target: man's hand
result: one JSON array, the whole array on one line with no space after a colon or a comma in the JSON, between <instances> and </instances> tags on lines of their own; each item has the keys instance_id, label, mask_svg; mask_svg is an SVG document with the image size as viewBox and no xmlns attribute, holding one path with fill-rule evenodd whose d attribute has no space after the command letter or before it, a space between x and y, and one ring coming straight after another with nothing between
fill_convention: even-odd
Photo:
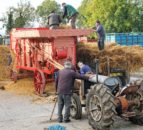
<instances>
[{"instance_id":1,"label":"man's hand","mask_svg":"<svg viewBox=\"0 0 143 130\"><path fill-rule=\"evenodd\" d=\"M92 73L88 73L84 75L89 78L88 79L88 80L92 79L95 75Z\"/></svg>"},{"instance_id":2,"label":"man's hand","mask_svg":"<svg viewBox=\"0 0 143 130\"><path fill-rule=\"evenodd\" d=\"M91 78L95 77L95 75L91 75L90 77L89 75L89 79L93 79Z\"/></svg>"},{"instance_id":3,"label":"man's hand","mask_svg":"<svg viewBox=\"0 0 143 130\"><path fill-rule=\"evenodd\" d=\"M86 73L85 76L90 77L94 74L88 73Z\"/></svg>"}]
</instances>

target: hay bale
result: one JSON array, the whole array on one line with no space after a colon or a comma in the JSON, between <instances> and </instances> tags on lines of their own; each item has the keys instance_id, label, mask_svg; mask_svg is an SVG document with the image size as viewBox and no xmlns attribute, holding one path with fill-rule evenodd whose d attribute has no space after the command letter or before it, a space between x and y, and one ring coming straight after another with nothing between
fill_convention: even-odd
<instances>
[{"instance_id":1,"label":"hay bale","mask_svg":"<svg viewBox=\"0 0 143 130\"><path fill-rule=\"evenodd\" d=\"M32 103L33 102L35 104L42 104L45 103L43 104L48 103L52 103L56 101L57 97L58 96L52 95L51 95L47 97L35 97L37 96L33 97Z\"/></svg>"},{"instance_id":2,"label":"hay bale","mask_svg":"<svg viewBox=\"0 0 143 130\"><path fill-rule=\"evenodd\" d=\"M6 46L0 46L0 80L4 80L9 78L10 74L10 70L12 67L12 65L8 66L8 58L11 54L10 49Z\"/></svg>"},{"instance_id":3,"label":"hay bale","mask_svg":"<svg viewBox=\"0 0 143 130\"><path fill-rule=\"evenodd\" d=\"M70 29L73 28L69 25L61 24L59 27L59 29Z\"/></svg>"},{"instance_id":4,"label":"hay bale","mask_svg":"<svg viewBox=\"0 0 143 130\"><path fill-rule=\"evenodd\" d=\"M8 46L0 46L0 81L5 80L11 79L10 78L11 70L14 70L16 73L18 71L16 67L16 60L14 52L11 50L10 49ZM9 66L9 60L10 56L12 58L12 62Z\"/></svg>"},{"instance_id":5,"label":"hay bale","mask_svg":"<svg viewBox=\"0 0 143 130\"><path fill-rule=\"evenodd\" d=\"M108 45L107 43L103 51L99 51L96 43L91 45L87 43L88 44L84 44L82 43L77 46L77 61L82 61L85 63L90 65L91 66L95 66L95 63L93 62L95 58L98 59L99 59L100 63L99 70L100 68L101 73L105 73L107 66L107 57L111 58L110 59L110 67L119 67L124 69L128 69L130 72L134 72L141 68L143 65L143 56L142 58L143 52L143 48L142 48L139 46L121 46L114 43Z\"/></svg>"},{"instance_id":6,"label":"hay bale","mask_svg":"<svg viewBox=\"0 0 143 130\"><path fill-rule=\"evenodd\" d=\"M12 82L5 86L6 90L19 95L33 95L34 89L33 79L25 78L27 79L22 79L17 81L16 83Z\"/></svg>"},{"instance_id":7,"label":"hay bale","mask_svg":"<svg viewBox=\"0 0 143 130\"><path fill-rule=\"evenodd\" d=\"M52 95L51 95L47 97L40 97L37 95L35 95L34 91L34 87L33 78L27 78L19 80L18 79L17 83L15 83L11 81L10 81L5 84L8 84L4 86L5 90L13 93L19 95L25 95L32 96L33 100L32 98L32 103L37 104L50 103L55 102L55 101L57 97L58 96ZM49 93L55 93L55 89L53 81L52 83L48 83L46 86L46 92Z\"/></svg>"},{"instance_id":8,"label":"hay bale","mask_svg":"<svg viewBox=\"0 0 143 130\"><path fill-rule=\"evenodd\" d=\"M6 90L19 95L28 95L32 96L30 95L35 95L34 92L35 91L34 88L33 78L27 78L19 80L15 83L13 82L8 83L10 84L5 85L5 88ZM46 91L47 93L51 92L55 92L55 89L53 81L52 83L48 83L46 86Z\"/></svg>"}]
</instances>

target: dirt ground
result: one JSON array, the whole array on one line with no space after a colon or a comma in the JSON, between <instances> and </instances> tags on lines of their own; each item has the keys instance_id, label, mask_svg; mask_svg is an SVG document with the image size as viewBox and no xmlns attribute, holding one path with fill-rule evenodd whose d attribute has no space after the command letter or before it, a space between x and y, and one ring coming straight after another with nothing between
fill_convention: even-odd
<instances>
[{"instance_id":1,"label":"dirt ground","mask_svg":"<svg viewBox=\"0 0 143 130\"><path fill-rule=\"evenodd\" d=\"M37 96L29 96L17 95L8 91L0 90L0 102L1 100L0 107L0 130L43 130L49 126L56 124L58 124L56 120L57 118L57 109L55 110L54 115L52 121L49 121L49 120L54 103L43 102L46 100L42 98L40 98ZM88 121L86 115L84 110L82 120L73 120L73 118L71 123L64 124L66 123L61 123L60 125L64 126L68 129L66 130L91 130L93 129L89 126ZM115 121L114 126L110 129L113 130L143 130L143 126L134 125L129 122L119 118L116 118Z\"/></svg>"}]
</instances>

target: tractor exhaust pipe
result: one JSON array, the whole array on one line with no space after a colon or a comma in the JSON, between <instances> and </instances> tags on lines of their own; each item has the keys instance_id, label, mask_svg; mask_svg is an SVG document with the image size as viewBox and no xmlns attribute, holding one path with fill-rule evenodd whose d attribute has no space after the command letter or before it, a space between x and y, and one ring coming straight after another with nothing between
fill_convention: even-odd
<instances>
[{"instance_id":1,"label":"tractor exhaust pipe","mask_svg":"<svg viewBox=\"0 0 143 130\"><path fill-rule=\"evenodd\" d=\"M110 78L110 60L108 56L107 57L107 69L108 75Z\"/></svg>"},{"instance_id":2,"label":"tractor exhaust pipe","mask_svg":"<svg viewBox=\"0 0 143 130\"><path fill-rule=\"evenodd\" d=\"M99 60L97 59L95 59L96 71L96 81L98 84L98 80L99 70Z\"/></svg>"}]
</instances>

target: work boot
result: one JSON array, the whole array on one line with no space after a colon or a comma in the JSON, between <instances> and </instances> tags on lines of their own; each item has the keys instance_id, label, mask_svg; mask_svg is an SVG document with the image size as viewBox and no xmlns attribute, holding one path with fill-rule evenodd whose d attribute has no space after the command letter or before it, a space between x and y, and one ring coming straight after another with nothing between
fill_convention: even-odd
<instances>
[{"instance_id":1,"label":"work boot","mask_svg":"<svg viewBox=\"0 0 143 130\"><path fill-rule=\"evenodd\" d=\"M63 121L66 123L72 122L70 121L72 120L68 119Z\"/></svg>"},{"instance_id":2,"label":"work boot","mask_svg":"<svg viewBox=\"0 0 143 130\"><path fill-rule=\"evenodd\" d=\"M60 124L61 122L62 124L63 120L62 118L58 118L57 120Z\"/></svg>"},{"instance_id":3,"label":"work boot","mask_svg":"<svg viewBox=\"0 0 143 130\"><path fill-rule=\"evenodd\" d=\"M58 120L59 123L62 123L64 121L62 120Z\"/></svg>"}]
</instances>

